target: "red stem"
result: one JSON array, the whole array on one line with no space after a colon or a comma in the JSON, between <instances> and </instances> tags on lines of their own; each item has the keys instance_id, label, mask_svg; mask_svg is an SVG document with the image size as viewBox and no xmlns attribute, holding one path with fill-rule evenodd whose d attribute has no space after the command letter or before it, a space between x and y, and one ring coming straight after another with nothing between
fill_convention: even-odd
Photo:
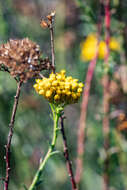
<instances>
[{"instance_id":1,"label":"red stem","mask_svg":"<svg viewBox=\"0 0 127 190\"><path fill-rule=\"evenodd\" d=\"M17 85L17 89L15 98L12 112L11 119L9 126L10 130L9 128L9 132L7 141L7 145L5 146L6 148L6 175L4 183L4 190L8 190L10 175L10 168L11 170L10 165L10 156L11 142L13 134L13 131L15 119L17 108L20 94L21 86L22 82L19 82Z\"/></svg>"},{"instance_id":2,"label":"red stem","mask_svg":"<svg viewBox=\"0 0 127 190\"><path fill-rule=\"evenodd\" d=\"M98 37L97 35L98 41L96 55L94 59L90 62L87 73L86 77L85 86L83 94L83 98L81 106L81 111L79 123L78 128L77 152L76 170L76 176L75 174L76 183L78 184L80 183L83 172L83 157L85 150L85 145L84 140L85 142L86 122L87 110L89 97L90 93L91 83L93 76L97 60L98 56L98 48L100 36L102 24L101 19L102 21L101 14L101 9L99 10L98 23L97 25L98 29Z\"/></svg>"},{"instance_id":3,"label":"red stem","mask_svg":"<svg viewBox=\"0 0 127 190\"><path fill-rule=\"evenodd\" d=\"M79 183L80 182L83 171L83 157L85 150L85 143L84 145L85 137L86 121L87 109L89 97L91 85L91 83L94 71L96 65L96 61L97 57L95 59L91 61L89 65L87 74L86 78L84 91L83 94L83 98L81 106L81 111L79 123L78 128L78 141L77 154L78 154L76 166L76 174L75 178L77 183Z\"/></svg>"},{"instance_id":4,"label":"red stem","mask_svg":"<svg viewBox=\"0 0 127 190\"><path fill-rule=\"evenodd\" d=\"M68 148L66 134L65 136L64 125L64 117L63 116L59 117L61 118L61 131L63 139L64 149L64 154L66 161L67 168L68 174L69 175L72 186L72 190L78 190L76 186L76 183L74 178L72 166L72 162L70 161Z\"/></svg>"},{"instance_id":5,"label":"red stem","mask_svg":"<svg viewBox=\"0 0 127 190\"><path fill-rule=\"evenodd\" d=\"M108 63L109 53L109 48L110 34L110 0L106 0L105 3L105 29L106 27L105 34L105 39L107 48L107 52L105 58L105 63L109 64Z\"/></svg>"}]
</instances>

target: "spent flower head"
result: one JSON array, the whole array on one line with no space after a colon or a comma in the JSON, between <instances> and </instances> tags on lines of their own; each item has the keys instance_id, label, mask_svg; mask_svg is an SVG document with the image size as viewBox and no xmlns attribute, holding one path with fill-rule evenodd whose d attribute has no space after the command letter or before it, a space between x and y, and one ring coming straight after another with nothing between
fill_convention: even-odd
<instances>
[{"instance_id":1,"label":"spent flower head","mask_svg":"<svg viewBox=\"0 0 127 190\"><path fill-rule=\"evenodd\" d=\"M41 19L40 26L43 28L48 28L52 27L53 22L55 17L55 13L56 15L55 11L53 11L48 15L47 15L45 19L43 18Z\"/></svg>"},{"instance_id":2,"label":"spent flower head","mask_svg":"<svg viewBox=\"0 0 127 190\"><path fill-rule=\"evenodd\" d=\"M64 105L76 103L79 99L81 95L83 88L83 83L79 82L78 83L78 79L74 79L70 76L66 77L66 71L64 70L59 71L61 72L54 74L56 73L51 73L49 76L49 78L37 79L36 78L36 83L34 86L35 89L37 93L45 97L49 102L57 105L61 105L66 106Z\"/></svg>"},{"instance_id":3,"label":"spent flower head","mask_svg":"<svg viewBox=\"0 0 127 190\"><path fill-rule=\"evenodd\" d=\"M2 44L0 47L0 69L5 68L6 71L6 68L13 77L17 77L20 81L25 82L30 78L31 78L39 74L41 70L47 69L50 67L49 60L47 59L42 59L41 56L39 45L38 45L27 38L20 40L9 40L6 44Z\"/></svg>"}]
</instances>

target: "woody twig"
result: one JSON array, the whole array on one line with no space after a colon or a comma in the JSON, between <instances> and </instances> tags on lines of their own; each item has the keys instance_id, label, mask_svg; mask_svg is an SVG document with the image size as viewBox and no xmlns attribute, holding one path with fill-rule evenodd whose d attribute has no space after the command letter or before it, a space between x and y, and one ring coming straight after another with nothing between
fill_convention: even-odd
<instances>
[{"instance_id":1,"label":"woody twig","mask_svg":"<svg viewBox=\"0 0 127 190\"><path fill-rule=\"evenodd\" d=\"M10 175L11 168L10 164L11 156L11 143L13 134L15 119L17 108L19 100L21 88L22 82L18 82L17 85L17 89L15 98L13 107L12 112L11 118L9 126L9 132L8 136L7 143L5 146L6 150L6 158L5 156L6 164L6 176L4 182L4 190L8 190Z\"/></svg>"}]
</instances>

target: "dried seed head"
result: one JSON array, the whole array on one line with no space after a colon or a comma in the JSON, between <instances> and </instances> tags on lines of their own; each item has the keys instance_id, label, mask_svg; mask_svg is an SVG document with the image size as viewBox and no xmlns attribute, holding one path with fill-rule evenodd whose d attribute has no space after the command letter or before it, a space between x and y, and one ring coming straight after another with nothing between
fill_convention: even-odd
<instances>
[{"instance_id":1,"label":"dried seed head","mask_svg":"<svg viewBox=\"0 0 127 190\"><path fill-rule=\"evenodd\" d=\"M50 28L52 26L56 12L55 14L55 11L52 11L49 15L48 14L44 20L42 17L40 24L42 28Z\"/></svg>"},{"instance_id":2,"label":"dried seed head","mask_svg":"<svg viewBox=\"0 0 127 190\"><path fill-rule=\"evenodd\" d=\"M47 59L41 59L40 56L40 50L39 45L38 45L27 38L20 40L8 40L10 41L5 44L2 44L0 47L0 70L1 68L1 67L5 67L10 73L13 77L18 77L20 81L25 82L30 78L31 78L39 74L40 71L45 69L49 69L50 65L49 60Z\"/></svg>"},{"instance_id":3,"label":"dried seed head","mask_svg":"<svg viewBox=\"0 0 127 190\"><path fill-rule=\"evenodd\" d=\"M55 17L56 13L57 12L53 11L48 15L46 16L49 21L53 21L51 20Z\"/></svg>"},{"instance_id":4,"label":"dried seed head","mask_svg":"<svg viewBox=\"0 0 127 190\"><path fill-rule=\"evenodd\" d=\"M52 10L51 15L53 18L56 14L56 12L54 11L53 12Z\"/></svg>"},{"instance_id":5,"label":"dried seed head","mask_svg":"<svg viewBox=\"0 0 127 190\"><path fill-rule=\"evenodd\" d=\"M40 24L42 28L48 28L49 26L47 22L43 20L41 20Z\"/></svg>"}]
</instances>

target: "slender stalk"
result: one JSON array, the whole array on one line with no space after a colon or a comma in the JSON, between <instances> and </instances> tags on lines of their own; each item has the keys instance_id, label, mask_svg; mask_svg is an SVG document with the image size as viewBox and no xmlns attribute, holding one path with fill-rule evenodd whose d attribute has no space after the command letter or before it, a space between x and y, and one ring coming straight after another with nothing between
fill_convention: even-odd
<instances>
[{"instance_id":1,"label":"slender stalk","mask_svg":"<svg viewBox=\"0 0 127 190\"><path fill-rule=\"evenodd\" d=\"M79 183L80 182L83 171L83 157L85 150L85 145L84 143L85 137L86 121L87 111L89 96L90 93L91 83L94 71L96 64L96 58L92 61L91 61L89 65L87 74L85 84L85 88L83 94L83 98L81 106L81 111L79 123L78 128L78 137L77 154L76 169L76 173L75 178L77 183Z\"/></svg>"},{"instance_id":2,"label":"slender stalk","mask_svg":"<svg viewBox=\"0 0 127 190\"><path fill-rule=\"evenodd\" d=\"M12 112L11 119L9 126L9 132L7 142L6 146L5 144L6 150L6 159L5 157L6 161L6 175L4 183L4 190L8 190L10 175L10 169L11 171L10 163L11 155L10 151L11 147L11 143L12 139L14 126L16 113L19 100L21 88L22 82L18 82L17 85L17 89L15 98Z\"/></svg>"},{"instance_id":3,"label":"slender stalk","mask_svg":"<svg viewBox=\"0 0 127 190\"><path fill-rule=\"evenodd\" d=\"M58 131L59 130L58 127L59 114L56 113L55 109L52 104L50 104L53 114L54 127L53 132L53 136L51 144L46 155L45 154L45 158L41 161L38 169L30 186L28 189L29 190L34 190L36 187L39 181L40 181L41 175L46 164L49 158L53 155L54 151L54 148L56 143Z\"/></svg>"},{"instance_id":4,"label":"slender stalk","mask_svg":"<svg viewBox=\"0 0 127 190\"><path fill-rule=\"evenodd\" d=\"M68 148L66 134L65 136L64 125L64 117L63 116L59 117L61 118L61 131L63 139L64 149L64 154L66 161L67 168L68 174L69 175L72 187L72 190L78 190L76 186L76 183L74 178L72 166L72 162L70 161Z\"/></svg>"},{"instance_id":5,"label":"slender stalk","mask_svg":"<svg viewBox=\"0 0 127 190\"><path fill-rule=\"evenodd\" d=\"M50 32L51 45L51 49L52 61L52 69L55 74L55 56L54 43L54 30L53 26L54 22L53 23L54 19L54 16L51 21L50 28L49 26Z\"/></svg>"},{"instance_id":6,"label":"slender stalk","mask_svg":"<svg viewBox=\"0 0 127 190\"><path fill-rule=\"evenodd\" d=\"M109 147L109 114L108 116L109 110L109 91L108 93L109 87L109 80L108 75L105 75L103 79L103 111L104 115L103 122L103 127L104 143L104 147L106 154L107 154ZM104 162L104 173L103 178L104 182L103 186L103 190L109 190L109 180L108 171L109 165L109 161L108 154Z\"/></svg>"},{"instance_id":7,"label":"slender stalk","mask_svg":"<svg viewBox=\"0 0 127 190\"><path fill-rule=\"evenodd\" d=\"M88 69L86 77L85 86L83 94L83 98L81 106L81 111L79 123L78 128L78 132L77 153L76 169L76 173L75 178L77 183L79 183L81 180L82 175L83 171L83 157L85 150L85 142L84 144L85 138L86 120L87 112L88 102L90 93L91 83L93 76L97 60L98 56L98 49L99 41L101 30L102 24L101 19L102 21L101 14L101 10L99 10L98 23L98 41L96 54L95 58L91 61L88 67Z\"/></svg>"},{"instance_id":8,"label":"slender stalk","mask_svg":"<svg viewBox=\"0 0 127 190\"><path fill-rule=\"evenodd\" d=\"M109 148L109 129L110 131L109 124L109 92L109 82L110 84L109 78L107 72L104 76L103 81L103 110L104 116L103 121L103 125L104 143L104 148L106 152L106 154ZM109 61L108 63L109 57L109 49L110 31L110 0L103 0L105 11L105 39L107 48L107 52L105 58L105 67L109 68ZM104 173L103 178L104 182L103 186L103 190L109 190L109 178L108 174L109 164L109 159L107 154L107 157L104 162Z\"/></svg>"},{"instance_id":9,"label":"slender stalk","mask_svg":"<svg viewBox=\"0 0 127 190\"><path fill-rule=\"evenodd\" d=\"M51 25L50 30L51 42L51 46L52 60L52 66L55 71L55 57L54 44L54 30L52 26Z\"/></svg>"},{"instance_id":10,"label":"slender stalk","mask_svg":"<svg viewBox=\"0 0 127 190\"><path fill-rule=\"evenodd\" d=\"M64 125L63 118L61 115L60 119L61 117L61 131L63 139L64 149L64 153L67 164L67 166L68 174L69 174L72 186L72 188L73 190L77 190L76 184L73 173L72 168L72 164L69 158L69 154L67 145L67 141L64 130ZM55 72L55 58L54 43L54 30L53 26L54 18L52 18L50 26L50 30L51 42L51 46L52 62L52 67L54 74Z\"/></svg>"}]
</instances>

